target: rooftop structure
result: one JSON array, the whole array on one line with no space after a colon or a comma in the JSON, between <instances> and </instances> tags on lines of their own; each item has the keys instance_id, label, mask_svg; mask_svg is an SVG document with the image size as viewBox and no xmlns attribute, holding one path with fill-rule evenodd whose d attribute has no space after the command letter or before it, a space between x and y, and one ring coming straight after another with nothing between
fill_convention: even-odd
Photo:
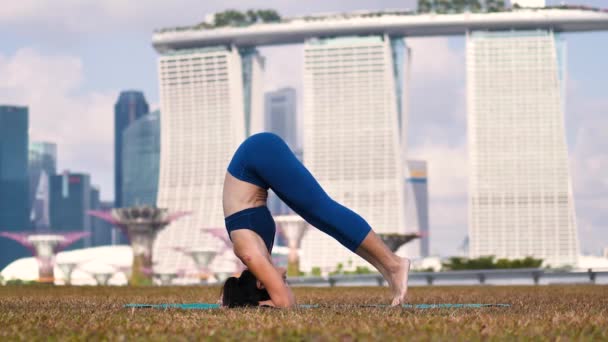
<instances>
[{"instance_id":1,"label":"rooftop structure","mask_svg":"<svg viewBox=\"0 0 608 342\"><path fill-rule=\"evenodd\" d=\"M529 9L490 13L426 14L418 15L410 11L358 12L346 14L335 14L287 19L277 23L258 23L243 27L222 27L210 29L197 26L158 30L153 37L153 46L160 52L171 50L198 48L207 46L234 45L239 47L302 43L309 39L322 36L377 35L404 36L410 37L425 36L465 35L468 30L518 30L545 29L557 32L566 32L608 30L608 11L575 9L548 8L546 9Z\"/></svg>"}]
</instances>

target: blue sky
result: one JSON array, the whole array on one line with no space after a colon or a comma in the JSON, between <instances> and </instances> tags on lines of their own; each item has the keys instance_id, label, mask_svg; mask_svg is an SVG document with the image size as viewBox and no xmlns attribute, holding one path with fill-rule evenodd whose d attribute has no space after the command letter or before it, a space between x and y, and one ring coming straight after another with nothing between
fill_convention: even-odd
<instances>
[{"instance_id":1,"label":"blue sky","mask_svg":"<svg viewBox=\"0 0 608 342\"><path fill-rule=\"evenodd\" d=\"M158 107L158 87L156 71L156 54L150 44L152 31L156 28L194 24L203 20L205 14L226 9L274 8L286 16L325 12L341 12L360 9L414 8L414 1L397 0L278 1L239 1L149 0L144 3L119 0L54 0L23 0L3 3L0 12L0 103L30 106L30 135L32 140L49 140L59 143L59 168L92 173L93 182L99 185L104 199L113 198L113 180L113 105L120 90L138 89L144 92L152 108ZM467 163L464 51L464 38L407 39L414 52L408 145L411 157L429 160L431 251L443 255L454 253L466 234L467 216L466 209ZM583 252L596 253L608 244L608 163L608 92L608 32L564 34L568 47L568 74L566 114L567 134L580 240ZM283 86L301 87L301 46L261 48L267 60L265 87L270 90ZM608 8L606 0L580 1L566 2Z\"/></svg>"}]
</instances>

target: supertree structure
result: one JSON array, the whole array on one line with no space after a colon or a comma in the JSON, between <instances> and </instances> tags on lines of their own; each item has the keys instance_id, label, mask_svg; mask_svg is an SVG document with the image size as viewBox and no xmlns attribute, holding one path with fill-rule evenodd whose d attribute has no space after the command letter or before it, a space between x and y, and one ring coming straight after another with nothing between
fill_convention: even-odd
<instances>
[{"instance_id":1,"label":"supertree structure","mask_svg":"<svg viewBox=\"0 0 608 342\"><path fill-rule=\"evenodd\" d=\"M409 242L422 236L420 233L410 233L406 234L392 233L380 233L379 236L392 252L396 252L401 246Z\"/></svg>"},{"instance_id":2,"label":"supertree structure","mask_svg":"<svg viewBox=\"0 0 608 342\"><path fill-rule=\"evenodd\" d=\"M90 211L89 214L104 220L119 228L129 238L133 252L133 261L129 283L132 285L147 285L152 284L153 272L151 272L152 268L152 248L158 232L175 220L188 214L187 212L179 212L171 213L166 209L159 208L148 206L134 206L136 207L112 209L110 212L100 211Z\"/></svg>"},{"instance_id":3,"label":"supertree structure","mask_svg":"<svg viewBox=\"0 0 608 342\"><path fill-rule=\"evenodd\" d=\"M54 276L54 267L56 254L78 240L91 234L87 232L67 232L57 233L53 232L44 234L23 232L19 233L9 232L0 232L0 236L2 236L16 241L30 250L32 254L37 258L39 269L39 276L38 281L41 283L48 283L53 284L55 279Z\"/></svg>"}]
</instances>

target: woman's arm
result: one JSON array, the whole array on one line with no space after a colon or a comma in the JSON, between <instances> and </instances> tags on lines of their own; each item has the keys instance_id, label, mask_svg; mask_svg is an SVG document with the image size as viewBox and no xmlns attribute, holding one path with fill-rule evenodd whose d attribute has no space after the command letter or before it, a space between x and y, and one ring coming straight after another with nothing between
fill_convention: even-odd
<instances>
[{"instance_id":1,"label":"woman's arm","mask_svg":"<svg viewBox=\"0 0 608 342\"><path fill-rule=\"evenodd\" d=\"M294 295L291 290L287 285L283 274L277 270L272 263L263 241L255 232L245 229L240 230L231 231L231 238L233 242L233 248L235 253L255 276L268 292L273 303L261 303L267 305L271 305L283 308L291 307L296 304Z\"/></svg>"},{"instance_id":2,"label":"woman's arm","mask_svg":"<svg viewBox=\"0 0 608 342\"><path fill-rule=\"evenodd\" d=\"M277 307L284 308L292 307L296 304L294 295L291 290L287 285L283 276L264 255L252 255L250 259L246 264L249 269L267 290L272 300L272 304L268 303L262 303L268 305L273 305Z\"/></svg>"}]
</instances>

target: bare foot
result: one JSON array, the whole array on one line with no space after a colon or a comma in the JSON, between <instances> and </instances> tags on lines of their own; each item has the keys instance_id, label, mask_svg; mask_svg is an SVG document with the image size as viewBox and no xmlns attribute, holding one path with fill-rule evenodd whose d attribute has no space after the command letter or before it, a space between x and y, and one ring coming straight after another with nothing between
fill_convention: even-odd
<instances>
[{"instance_id":1,"label":"bare foot","mask_svg":"<svg viewBox=\"0 0 608 342\"><path fill-rule=\"evenodd\" d=\"M391 274L391 279L390 283L393 295L391 306L396 306L404 303L408 288L408 277L411 263L409 259L405 258L401 258L401 263L399 269L395 272Z\"/></svg>"}]
</instances>

